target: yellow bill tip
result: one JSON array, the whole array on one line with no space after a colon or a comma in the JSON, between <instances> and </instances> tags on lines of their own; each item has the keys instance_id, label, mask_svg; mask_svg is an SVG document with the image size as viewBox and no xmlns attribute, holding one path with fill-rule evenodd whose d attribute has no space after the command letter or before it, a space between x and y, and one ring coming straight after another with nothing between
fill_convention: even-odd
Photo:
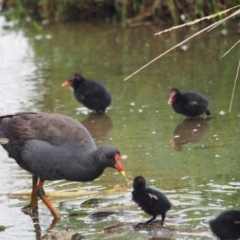
<instances>
[{"instance_id":1,"label":"yellow bill tip","mask_svg":"<svg viewBox=\"0 0 240 240\"><path fill-rule=\"evenodd\" d=\"M120 171L120 172L126 180L129 184L129 181L126 176L125 171Z\"/></svg>"},{"instance_id":2,"label":"yellow bill tip","mask_svg":"<svg viewBox=\"0 0 240 240\"><path fill-rule=\"evenodd\" d=\"M126 177L125 171L120 171L121 174L125 177Z\"/></svg>"}]
</instances>

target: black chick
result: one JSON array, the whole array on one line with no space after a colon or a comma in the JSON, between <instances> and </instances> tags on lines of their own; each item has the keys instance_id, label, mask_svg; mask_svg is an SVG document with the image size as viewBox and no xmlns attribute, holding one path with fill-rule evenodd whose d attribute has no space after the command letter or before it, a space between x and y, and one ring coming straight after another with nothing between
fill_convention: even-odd
<instances>
[{"instance_id":1,"label":"black chick","mask_svg":"<svg viewBox=\"0 0 240 240\"><path fill-rule=\"evenodd\" d=\"M230 210L222 213L214 219L212 220L210 220L209 224L210 228L212 231L219 239L224 240L228 239L229 240L235 240L240 238L240 211L238 210Z\"/></svg>"},{"instance_id":2,"label":"black chick","mask_svg":"<svg viewBox=\"0 0 240 240\"><path fill-rule=\"evenodd\" d=\"M72 76L66 81L61 85L64 86L70 86L72 87L74 91L74 95L76 99L89 109L94 110L99 114L105 112L106 108L111 104L111 95L105 87L101 84L97 82L85 79L84 77L79 74L75 74Z\"/></svg>"},{"instance_id":3,"label":"black chick","mask_svg":"<svg viewBox=\"0 0 240 240\"><path fill-rule=\"evenodd\" d=\"M171 209L171 204L167 197L161 192L155 189L149 188L146 187L146 180L141 176L136 176L133 181L133 185L132 200L136 202L142 210L146 212L147 214L152 215L152 218L147 221L146 224L147 225L155 219L156 219L157 215L161 215L162 219L162 221L161 225L163 226L166 214L167 211Z\"/></svg>"},{"instance_id":4,"label":"black chick","mask_svg":"<svg viewBox=\"0 0 240 240\"><path fill-rule=\"evenodd\" d=\"M194 92L188 92L182 93L179 89L175 88L170 91L170 93L168 103L168 104L172 104L172 106L173 110L177 113L179 113L191 118L196 117L204 113L206 114L209 119L211 117L211 113L208 109L208 103L207 99L198 93Z\"/></svg>"}]
</instances>

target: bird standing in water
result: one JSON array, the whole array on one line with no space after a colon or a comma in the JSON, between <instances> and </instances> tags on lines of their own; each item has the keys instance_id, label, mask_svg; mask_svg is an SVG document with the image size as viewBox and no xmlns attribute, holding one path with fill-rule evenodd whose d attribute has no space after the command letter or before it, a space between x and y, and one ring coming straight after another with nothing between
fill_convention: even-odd
<instances>
[{"instance_id":1,"label":"bird standing in water","mask_svg":"<svg viewBox=\"0 0 240 240\"><path fill-rule=\"evenodd\" d=\"M173 88L170 92L168 103L172 105L173 110L177 113L183 114L187 117L191 118L196 117L204 113L207 115L207 119L211 117L211 113L208 109L208 101L203 96L198 93L194 92L188 92L182 93L179 89L175 88Z\"/></svg>"},{"instance_id":2,"label":"bird standing in water","mask_svg":"<svg viewBox=\"0 0 240 240\"><path fill-rule=\"evenodd\" d=\"M152 218L145 222L147 226L150 223L155 219L156 219L157 215L161 215L162 219L162 221L161 225L163 226L166 214L167 211L171 209L171 204L167 197L161 192L156 189L146 187L146 182L145 178L141 176L136 176L133 181L133 185L132 200L138 204L140 208L148 214L152 216Z\"/></svg>"},{"instance_id":3,"label":"bird standing in water","mask_svg":"<svg viewBox=\"0 0 240 240\"><path fill-rule=\"evenodd\" d=\"M76 99L89 109L94 110L99 114L104 113L107 107L110 106L111 102L111 95L105 87L101 84L97 82L85 79L84 77L79 74L75 74L72 76L66 81L61 85L64 86L68 86L72 87L74 91L74 95Z\"/></svg>"},{"instance_id":4,"label":"bird standing in water","mask_svg":"<svg viewBox=\"0 0 240 240\"><path fill-rule=\"evenodd\" d=\"M92 181L100 176L107 167L115 168L125 177L125 173L121 163L121 159L119 150L113 146L109 145L103 145L97 149L93 140L86 128L79 122L65 115L45 113L24 112L11 115L0 116L0 130L1 144L8 153L10 157L14 159L20 167L32 174L32 192L31 203L23 209L31 213L36 212L38 207L38 197L40 197L55 218L60 218L60 214L56 211L49 200L45 196L43 188L44 181L49 180L59 180L64 179L70 181L76 181L85 182Z\"/></svg>"}]
</instances>

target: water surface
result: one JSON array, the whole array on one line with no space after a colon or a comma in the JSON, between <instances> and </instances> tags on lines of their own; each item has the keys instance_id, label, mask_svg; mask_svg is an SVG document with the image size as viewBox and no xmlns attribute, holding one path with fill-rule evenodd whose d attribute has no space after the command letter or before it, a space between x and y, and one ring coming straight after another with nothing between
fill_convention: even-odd
<instances>
[{"instance_id":1,"label":"water surface","mask_svg":"<svg viewBox=\"0 0 240 240\"><path fill-rule=\"evenodd\" d=\"M160 229L145 229L141 231L133 231L129 224L144 221L150 218L135 206L131 200L131 189L118 193L105 196L99 195L99 204L86 207L80 205L90 197L82 197L66 199L54 199L54 203L62 218L55 228L53 234L60 234L59 239L68 234L68 239L75 233L81 234L88 239L149 239L165 237L171 239L214 239L208 228L208 221L225 209L238 208L240 182L239 171L239 122L240 113L239 102L240 88L236 88L231 113L228 112L238 61L238 47L234 48L226 57L220 58L239 38L237 23L233 22L197 37L183 47L171 52L124 83L123 79L155 57L194 33L198 29L188 28L158 36L153 35L162 29L152 26L147 26L136 28L124 28L99 24L48 24L39 32L29 26L18 28L10 26L1 18L0 58L1 84L0 92L1 98L0 108L2 114L11 113L18 111L35 111L56 112L70 116L82 122L89 130L98 145L113 144L119 148L124 159L123 164L128 178L132 179L138 175L143 175L150 186L158 188L165 192L173 204L173 208L167 215L166 226L177 228L179 231L164 231ZM10 197L8 193L26 192L31 190L31 176L17 166L14 160L8 158L6 152L1 148L0 153L1 174L0 199L1 216L0 224L8 228L0 234L1 239L41 239L47 232L53 220L51 215L44 205L40 202L39 217L39 224L34 224L35 220L21 212L20 208L28 203L29 197ZM75 100L70 90L60 86L69 76L80 71L86 78L98 80L105 84L113 96L113 103L105 116L98 116L89 112ZM203 119L187 122L184 117L175 113L167 103L169 90L173 87L177 87L183 90L194 90L200 92L207 97L213 118L208 122ZM64 181L46 182L45 190L51 192L56 191L103 190L126 182L114 169L107 169L100 178L90 183L71 183ZM108 226L128 223L128 227L113 233L104 233L103 229ZM99 212L113 213L96 218ZM68 216L78 212L82 215Z\"/></svg>"}]
</instances>

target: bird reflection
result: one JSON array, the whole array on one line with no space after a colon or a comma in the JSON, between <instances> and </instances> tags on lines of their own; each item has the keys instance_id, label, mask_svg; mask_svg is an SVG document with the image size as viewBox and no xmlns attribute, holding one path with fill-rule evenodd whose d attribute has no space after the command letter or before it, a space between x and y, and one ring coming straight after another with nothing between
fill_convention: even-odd
<instances>
[{"instance_id":1,"label":"bird reflection","mask_svg":"<svg viewBox=\"0 0 240 240\"><path fill-rule=\"evenodd\" d=\"M33 222L33 225L35 230L36 236L36 240L40 240L44 239L44 236L42 237L42 232L40 224L39 219L38 213L33 213L35 214L26 214L30 216ZM47 230L46 230L44 235L46 235L49 232L56 227L60 220L61 219L56 219L55 217Z\"/></svg>"},{"instance_id":2,"label":"bird reflection","mask_svg":"<svg viewBox=\"0 0 240 240\"><path fill-rule=\"evenodd\" d=\"M173 133L173 137L171 140L172 146L173 146L175 150L181 150L184 145L189 143L193 143L201 141L204 136L209 130L210 129L208 120L200 118L195 118L191 119L185 119L181 124L177 125Z\"/></svg>"},{"instance_id":3,"label":"bird reflection","mask_svg":"<svg viewBox=\"0 0 240 240\"><path fill-rule=\"evenodd\" d=\"M87 118L83 121L80 122L88 129L86 130L88 130L95 141L104 140L109 132L112 130L113 126L113 125L112 121L110 117L104 114L102 114L90 113Z\"/></svg>"}]
</instances>

